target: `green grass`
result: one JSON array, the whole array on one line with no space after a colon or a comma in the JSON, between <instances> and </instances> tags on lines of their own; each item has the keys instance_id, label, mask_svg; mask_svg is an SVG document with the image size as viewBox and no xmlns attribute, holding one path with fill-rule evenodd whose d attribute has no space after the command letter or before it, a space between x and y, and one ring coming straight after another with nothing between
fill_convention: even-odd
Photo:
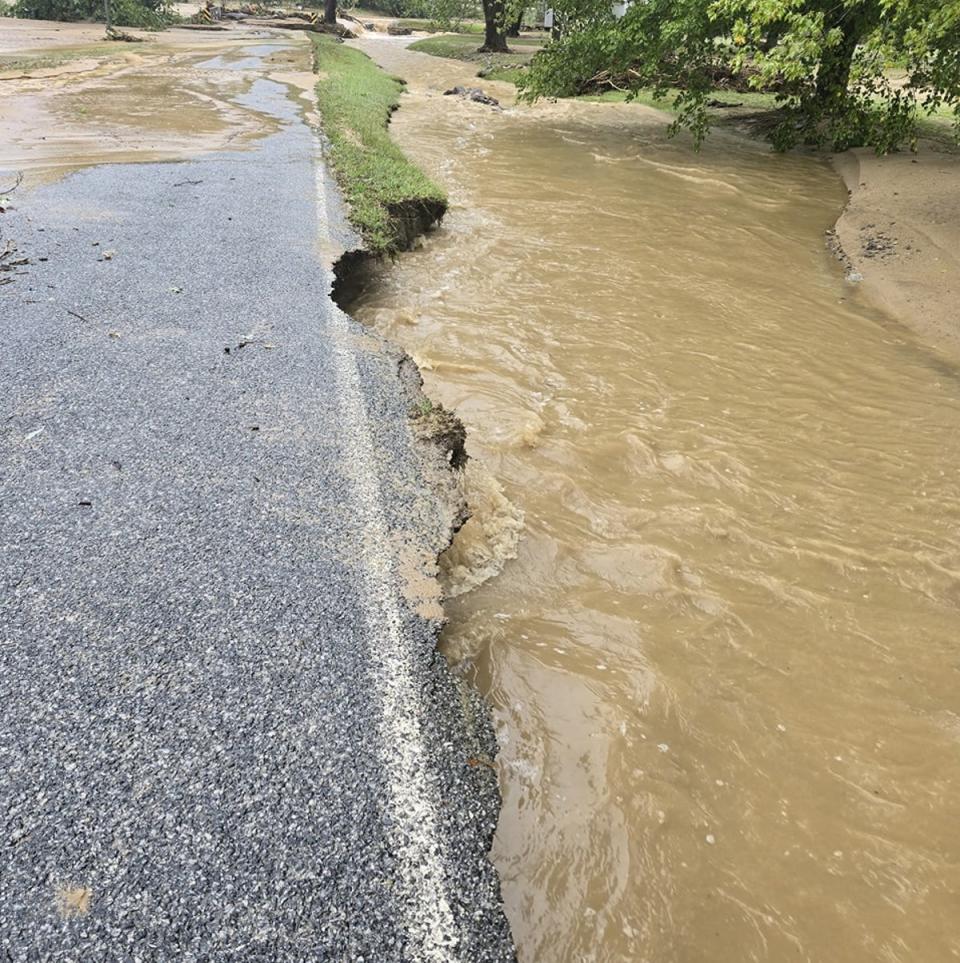
<instances>
[{"instance_id":1,"label":"green grass","mask_svg":"<svg viewBox=\"0 0 960 963\"><path fill-rule=\"evenodd\" d=\"M433 212L440 217L446 205L446 195L427 176L409 161L389 136L387 127L391 113L398 105L403 83L385 73L360 51L321 35L312 38L315 45L315 68L320 76L316 89L323 130L330 144L329 157L333 172L349 204L351 220L373 254L391 254L408 245L410 218L420 212Z\"/></svg>"},{"instance_id":2,"label":"green grass","mask_svg":"<svg viewBox=\"0 0 960 963\"><path fill-rule=\"evenodd\" d=\"M478 42L476 37L454 34L445 34L441 36L420 39L410 44L409 49L440 57L446 57L452 59L463 59L469 51L477 52Z\"/></svg>"},{"instance_id":3,"label":"green grass","mask_svg":"<svg viewBox=\"0 0 960 963\"><path fill-rule=\"evenodd\" d=\"M717 126L732 125L748 125L752 121L760 121L759 129L773 121L778 106L775 94L766 92L718 90L711 95L713 100L729 105L725 107L709 107L708 112L712 123ZM954 113L947 107L942 107L930 115L919 114L917 121L917 131L920 139L933 142L946 151L953 152L959 150L954 133ZM579 99L596 102L624 102L628 100L656 108L670 114L675 114L673 102L679 90L672 87L663 98L656 98L650 90L641 90L631 99L625 91L612 90L597 94L583 95Z\"/></svg>"},{"instance_id":4,"label":"green grass","mask_svg":"<svg viewBox=\"0 0 960 963\"><path fill-rule=\"evenodd\" d=\"M474 35L458 33L420 39L411 44L409 49L436 56L472 63L478 65L478 75L490 79L514 83L542 43L540 39L524 37L511 39L507 43L515 50L507 54L479 53L478 48L482 39Z\"/></svg>"},{"instance_id":5,"label":"green grass","mask_svg":"<svg viewBox=\"0 0 960 963\"><path fill-rule=\"evenodd\" d=\"M712 117L732 116L737 113L773 110L776 106L775 95L771 93L757 92L740 92L723 89L717 89L709 98L719 103L708 110ZM659 109L669 113L674 113L673 101L680 91L676 88L672 88L662 97L656 97L650 89L640 89L632 98L626 91L610 90L595 94L581 95L578 99L596 102L623 102L630 101Z\"/></svg>"},{"instance_id":6,"label":"green grass","mask_svg":"<svg viewBox=\"0 0 960 963\"><path fill-rule=\"evenodd\" d=\"M483 78L516 85L518 78L523 74L523 67L508 67L500 68L495 67L481 71Z\"/></svg>"},{"instance_id":7,"label":"green grass","mask_svg":"<svg viewBox=\"0 0 960 963\"><path fill-rule=\"evenodd\" d=\"M413 30L436 33L446 32L451 28L441 29L436 21L428 18L402 17L391 17L382 11L368 9L362 6L351 8L345 8L351 15L362 21L367 20L382 20L386 19ZM484 24L482 20L465 20L455 25L458 33L484 35ZM322 7L322 3L318 4Z\"/></svg>"},{"instance_id":8,"label":"green grass","mask_svg":"<svg viewBox=\"0 0 960 963\"><path fill-rule=\"evenodd\" d=\"M397 21L401 26L416 30L435 33L444 32L438 25L436 21L425 19L401 19ZM463 34L476 35L482 36L484 32L484 23L476 21L464 21L457 25L457 32Z\"/></svg>"},{"instance_id":9,"label":"green grass","mask_svg":"<svg viewBox=\"0 0 960 963\"><path fill-rule=\"evenodd\" d=\"M951 153L960 153L955 127L952 119L935 114L931 116L923 116L918 119L917 127L918 137L923 140L934 142L942 149Z\"/></svg>"}]
</instances>

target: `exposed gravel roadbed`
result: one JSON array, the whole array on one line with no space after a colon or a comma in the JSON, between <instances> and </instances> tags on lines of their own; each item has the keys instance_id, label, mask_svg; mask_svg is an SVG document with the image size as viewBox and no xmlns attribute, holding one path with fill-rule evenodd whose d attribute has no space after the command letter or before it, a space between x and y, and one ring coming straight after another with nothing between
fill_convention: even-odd
<instances>
[{"instance_id":1,"label":"exposed gravel roadbed","mask_svg":"<svg viewBox=\"0 0 960 963\"><path fill-rule=\"evenodd\" d=\"M247 96L284 126L251 149L184 163L97 167L19 197L1 226L31 263L0 293L0 959L68 961L511 960L513 951L488 850L499 807L489 720L477 697L460 687L435 649L440 622L429 588L433 560L449 535L451 511L409 431L410 391L400 382L397 354L335 308L317 239L330 233L316 139L283 85L260 79Z\"/></svg>"}]
</instances>

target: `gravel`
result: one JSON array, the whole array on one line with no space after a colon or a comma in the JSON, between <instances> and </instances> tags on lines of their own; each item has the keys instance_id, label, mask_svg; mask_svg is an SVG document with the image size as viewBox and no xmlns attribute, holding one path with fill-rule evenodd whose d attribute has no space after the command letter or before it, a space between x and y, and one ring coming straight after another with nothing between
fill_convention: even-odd
<instances>
[{"instance_id":1,"label":"gravel","mask_svg":"<svg viewBox=\"0 0 960 963\"><path fill-rule=\"evenodd\" d=\"M98 166L18 197L1 226L32 263L0 292L0 838L0 957L15 961L511 960L513 949L488 851L500 806L495 775L483 761L496 751L487 711L435 652L439 620L422 616L402 577L406 558L433 560L448 538L452 513L408 426L409 394L398 376L398 355L336 309L318 241L344 229L317 158L316 140L285 87L258 78L246 100L284 125L251 149L176 164Z\"/></svg>"}]
</instances>

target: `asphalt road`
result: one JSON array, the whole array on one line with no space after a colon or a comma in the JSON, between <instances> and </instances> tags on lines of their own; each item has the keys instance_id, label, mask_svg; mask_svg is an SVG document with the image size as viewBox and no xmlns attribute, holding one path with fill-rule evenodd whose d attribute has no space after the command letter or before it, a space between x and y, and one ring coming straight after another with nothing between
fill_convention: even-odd
<instances>
[{"instance_id":1,"label":"asphalt road","mask_svg":"<svg viewBox=\"0 0 960 963\"><path fill-rule=\"evenodd\" d=\"M284 86L260 79L248 101L284 124L254 148L183 163L99 166L21 196L0 227L32 262L0 295L0 959L15 961L508 960L514 956L488 851L498 809L489 720L476 697L461 689L434 648L439 625L411 587L410 569L442 547L451 518L408 429L409 391L397 375L398 356L338 311L329 298L330 277L317 251L337 221L312 133Z\"/></svg>"}]
</instances>

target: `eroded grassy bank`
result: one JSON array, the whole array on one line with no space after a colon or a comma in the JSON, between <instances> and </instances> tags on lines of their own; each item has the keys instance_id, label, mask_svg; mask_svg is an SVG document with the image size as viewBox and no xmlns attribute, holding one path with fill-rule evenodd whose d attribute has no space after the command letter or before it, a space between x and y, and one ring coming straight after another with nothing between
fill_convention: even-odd
<instances>
[{"instance_id":1,"label":"eroded grassy bank","mask_svg":"<svg viewBox=\"0 0 960 963\"><path fill-rule=\"evenodd\" d=\"M328 158L335 177L349 205L350 219L372 255L389 255L408 248L416 236L442 217L448 204L444 191L408 160L390 138L387 129L392 112L398 107L404 83L381 70L369 57L326 36L314 36L314 67L319 76L316 89L318 108L329 147Z\"/></svg>"}]
</instances>

